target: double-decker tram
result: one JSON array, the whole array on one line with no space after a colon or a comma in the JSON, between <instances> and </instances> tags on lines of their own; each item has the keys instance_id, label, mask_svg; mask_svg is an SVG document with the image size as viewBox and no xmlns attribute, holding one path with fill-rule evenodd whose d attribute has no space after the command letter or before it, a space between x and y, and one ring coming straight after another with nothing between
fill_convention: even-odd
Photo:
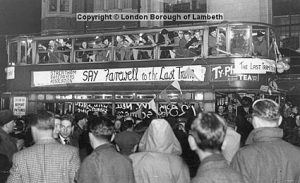
<instances>
[{"instance_id":1,"label":"double-decker tram","mask_svg":"<svg viewBox=\"0 0 300 183\"><path fill-rule=\"evenodd\" d=\"M269 87L276 76L276 62L277 52L275 35L270 25L260 23L240 22L211 23L205 23L188 26L152 28L133 30L102 31L85 34L73 34L42 36L20 36L7 40L8 59L7 76L7 91L2 94L2 107L9 106L15 113L20 115L34 112L42 108L62 114L75 111L87 112L91 111L119 115L140 115L144 119L155 115L166 116L181 116L191 109L196 110L215 111L219 105L225 107L238 105L237 94L241 97L248 96L254 99L262 97L273 97L278 100L281 94L275 87Z\"/></svg>"}]
</instances>

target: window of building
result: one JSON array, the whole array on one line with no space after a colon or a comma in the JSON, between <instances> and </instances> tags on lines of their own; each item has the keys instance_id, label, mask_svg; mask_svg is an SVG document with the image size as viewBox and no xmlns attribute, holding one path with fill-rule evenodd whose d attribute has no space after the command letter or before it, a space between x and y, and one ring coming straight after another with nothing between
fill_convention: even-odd
<instances>
[{"instance_id":1,"label":"window of building","mask_svg":"<svg viewBox=\"0 0 300 183\"><path fill-rule=\"evenodd\" d=\"M133 8L132 4L133 4L132 0L94 0L94 11L112 10L115 9L131 9Z\"/></svg>"},{"instance_id":2,"label":"window of building","mask_svg":"<svg viewBox=\"0 0 300 183\"><path fill-rule=\"evenodd\" d=\"M73 0L49 0L48 7L49 14L50 13L71 13L72 1Z\"/></svg>"}]
</instances>

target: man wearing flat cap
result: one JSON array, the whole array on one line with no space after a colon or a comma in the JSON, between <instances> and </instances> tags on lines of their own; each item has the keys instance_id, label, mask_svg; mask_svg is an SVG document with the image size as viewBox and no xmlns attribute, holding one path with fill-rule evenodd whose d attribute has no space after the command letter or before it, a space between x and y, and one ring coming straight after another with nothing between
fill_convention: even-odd
<instances>
[{"instance_id":1,"label":"man wearing flat cap","mask_svg":"<svg viewBox=\"0 0 300 183\"><path fill-rule=\"evenodd\" d=\"M16 140L8 134L12 133L15 126L15 118L12 112L13 111L7 110L2 110L4 111L0 111L0 137L2 140L0 144L0 154L4 154L5 155L9 158L10 162L12 161L13 154L17 152L18 150L16 143Z\"/></svg>"}]
</instances>

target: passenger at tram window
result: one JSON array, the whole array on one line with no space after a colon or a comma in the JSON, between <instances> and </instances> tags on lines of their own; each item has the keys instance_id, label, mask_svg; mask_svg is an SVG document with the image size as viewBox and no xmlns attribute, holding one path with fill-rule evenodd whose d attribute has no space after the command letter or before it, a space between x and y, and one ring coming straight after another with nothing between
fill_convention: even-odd
<instances>
[{"instance_id":1,"label":"passenger at tram window","mask_svg":"<svg viewBox=\"0 0 300 183\"><path fill-rule=\"evenodd\" d=\"M70 62L70 51L72 48L71 42L70 41L66 41L63 39L59 39L58 42L59 43L57 49L58 50L62 51L64 52L59 52L59 57L62 63L63 62Z\"/></svg>"},{"instance_id":2,"label":"passenger at tram window","mask_svg":"<svg viewBox=\"0 0 300 183\"><path fill-rule=\"evenodd\" d=\"M224 32L220 31L219 36L219 42L217 39L217 31L216 27L211 27L209 28L208 45L208 55L211 55L216 56L219 51L222 55L222 53L226 53L226 32Z\"/></svg>"},{"instance_id":3,"label":"passenger at tram window","mask_svg":"<svg viewBox=\"0 0 300 183\"><path fill-rule=\"evenodd\" d=\"M185 56L186 50L185 46L187 43L186 39L184 37L184 31L180 31L182 30L178 31L178 36L174 38L174 44L177 45L174 50L175 54L175 58L184 58Z\"/></svg>"},{"instance_id":4,"label":"passenger at tram window","mask_svg":"<svg viewBox=\"0 0 300 183\"><path fill-rule=\"evenodd\" d=\"M82 51L78 51L77 53L77 57L79 62L81 61L82 62L90 62L91 60L90 55L91 57L92 53L93 52L85 50L88 49L88 45L86 41L83 41L81 44L81 45L79 49L79 50L83 50Z\"/></svg>"},{"instance_id":5,"label":"passenger at tram window","mask_svg":"<svg viewBox=\"0 0 300 183\"><path fill-rule=\"evenodd\" d=\"M248 38L246 36L246 32L244 32L238 31L240 32L236 32L231 40L231 53L234 54L239 54L243 55L248 54L249 48L248 42Z\"/></svg>"},{"instance_id":6,"label":"passenger at tram window","mask_svg":"<svg viewBox=\"0 0 300 183\"><path fill-rule=\"evenodd\" d=\"M264 57L268 56L267 42L265 38L265 34L264 34L260 31L258 31L256 36L253 37L253 55L258 56L264 56Z\"/></svg>"},{"instance_id":7,"label":"passenger at tram window","mask_svg":"<svg viewBox=\"0 0 300 183\"><path fill-rule=\"evenodd\" d=\"M132 52L133 52L133 56L134 60L143 59L153 59L153 47L156 45L153 37L151 34L141 33L140 33L138 37L136 37L134 45L136 46L140 46L141 48L138 47L133 49Z\"/></svg>"},{"instance_id":8,"label":"passenger at tram window","mask_svg":"<svg viewBox=\"0 0 300 183\"><path fill-rule=\"evenodd\" d=\"M57 42L53 40L50 40L48 46L47 50L48 52L48 63L59 63L60 61L59 55L57 51L56 53L57 47Z\"/></svg>"},{"instance_id":9,"label":"passenger at tram window","mask_svg":"<svg viewBox=\"0 0 300 183\"><path fill-rule=\"evenodd\" d=\"M122 36L123 35L120 35L116 36L116 54L117 60L130 60L132 55L132 51L131 51L130 47L133 43L133 41L128 35Z\"/></svg>"},{"instance_id":10,"label":"passenger at tram window","mask_svg":"<svg viewBox=\"0 0 300 183\"><path fill-rule=\"evenodd\" d=\"M173 53L173 47L171 46L167 46L174 43L174 40L169 31L165 29L163 29L160 33L158 37L157 45L161 46L160 47L158 58L175 58L175 53Z\"/></svg>"},{"instance_id":11,"label":"passenger at tram window","mask_svg":"<svg viewBox=\"0 0 300 183\"><path fill-rule=\"evenodd\" d=\"M200 30L198 30L194 32L194 36L189 40L185 46L188 50L187 51L187 57L192 57L196 56L201 55L201 49L203 42L202 38L202 34L201 34Z\"/></svg>"},{"instance_id":12,"label":"passenger at tram window","mask_svg":"<svg viewBox=\"0 0 300 183\"><path fill-rule=\"evenodd\" d=\"M208 44L208 55L217 55L217 32L215 27L210 27L209 29Z\"/></svg>"},{"instance_id":13,"label":"passenger at tram window","mask_svg":"<svg viewBox=\"0 0 300 183\"><path fill-rule=\"evenodd\" d=\"M37 47L39 56L39 61L37 62L42 63L46 63L46 62L48 59L48 54L44 51L47 51L47 47L40 43L38 43L38 49Z\"/></svg>"}]
</instances>

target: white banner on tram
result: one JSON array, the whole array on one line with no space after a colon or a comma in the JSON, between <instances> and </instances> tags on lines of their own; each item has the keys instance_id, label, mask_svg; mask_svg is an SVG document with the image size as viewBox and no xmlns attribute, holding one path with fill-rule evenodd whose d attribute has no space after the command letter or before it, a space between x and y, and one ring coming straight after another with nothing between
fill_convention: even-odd
<instances>
[{"instance_id":1,"label":"white banner on tram","mask_svg":"<svg viewBox=\"0 0 300 183\"><path fill-rule=\"evenodd\" d=\"M235 59L234 60L234 73L237 74L265 74L266 72L270 72L275 73L276 71L276 64L274 60L265 59L255 58L237 58Z\"/></svg>"},{"instance_id":2,"label":"white banner on tram","mask_svg":"<svg viewBox=\"0 0 300 183\"><path fill-rule=\"evenodd\" d=\"M159 81L172 81L176 80L181 81L204 81L206 71L206 67L199 65L195 65L191 66L185 66L151 67L128 68L100 69L72 70L64 70L42 71L32 71L32 86L35 87L42 86L61 85L75 83L96 83L119 82L136 82ZM194 72L194 76L184 71L191 70Z\"/></svg>"}]
</instances>

